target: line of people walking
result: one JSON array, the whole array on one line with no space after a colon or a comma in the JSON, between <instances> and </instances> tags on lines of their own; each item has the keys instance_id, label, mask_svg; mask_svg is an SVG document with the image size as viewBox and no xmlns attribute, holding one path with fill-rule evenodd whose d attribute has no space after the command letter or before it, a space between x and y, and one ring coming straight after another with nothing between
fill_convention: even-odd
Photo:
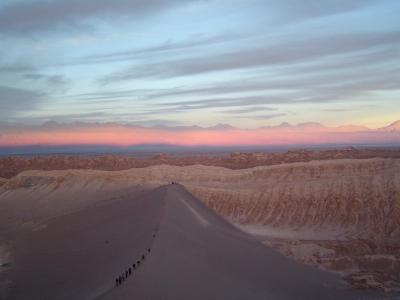
<instances>
[{"instance_id":1,"label":"line of people walking","mask_svg":"<svg viewBox=\"0 0 400 300\"><path fill-rule=\"evenodd\" d=\"M118 286L122 284L128 277L132 275L135 270L136 269L143 263L146 258L151 252L151 248L147 248L147 251L135 262L130 266L120 275L115 279L115 283L117 287ZM155 239L157 229L153 234L153 239Z\"/></svg>"}]
</instances>

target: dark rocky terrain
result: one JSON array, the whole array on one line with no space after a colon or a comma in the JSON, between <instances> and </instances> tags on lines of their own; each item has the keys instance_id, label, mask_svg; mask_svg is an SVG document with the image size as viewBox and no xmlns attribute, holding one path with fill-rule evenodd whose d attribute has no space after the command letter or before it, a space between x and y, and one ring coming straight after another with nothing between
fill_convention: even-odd
<instances>
[{"instance_id":1,"label":"dark rocky terrain","mask_svg":"<svg viewBox=\"0 0 400 300\"><path fill-rule=\"evenodd\" d=\"M233 169L242 169L260 166L274 165L286 163L301 162L305 162L315 160L325 160L349 158L361 159L378 157L385 158L400 158L400 149L357 149L353 147L331 150L293 150L285 152L234 152L229 154L219 155L197 155L177 156L160 153L160 154L147 158L138 158L133 156L121 155L101 155L95 156L61 155L37 156L30 157L16 156L0 157L0 177L6 178L10 178L25 170L55 170L78 169L89 169L114 171L145 167L164 164L179 166L186 166L198 164L209 166L218 166Z\"/></svg>"}]
</instances>

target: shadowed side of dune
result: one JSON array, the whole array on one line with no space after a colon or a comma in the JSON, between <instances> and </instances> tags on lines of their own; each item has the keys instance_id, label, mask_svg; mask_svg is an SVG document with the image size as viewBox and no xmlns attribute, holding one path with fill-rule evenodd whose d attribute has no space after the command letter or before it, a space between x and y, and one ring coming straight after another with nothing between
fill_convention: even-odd
<instances>
[{"instance_id":1,"label":"shadowed side of dune","mask_svg":"<svg viewBox=\"0 0 400 300\"><path fill-rule=\"evenodd\" d=\"M14 262L12 268L12 285L9 296L5 299L39 299L43 300L74 299L93 299L113 288L118 277L125 274L146 252L154 242L154 234L157 230L164 209L165 189L159 188L145 194L133 195L117 201L89 207L76 212L49 220L42 226L19 234L14 242Z\"/></svg>"}]
</instances>

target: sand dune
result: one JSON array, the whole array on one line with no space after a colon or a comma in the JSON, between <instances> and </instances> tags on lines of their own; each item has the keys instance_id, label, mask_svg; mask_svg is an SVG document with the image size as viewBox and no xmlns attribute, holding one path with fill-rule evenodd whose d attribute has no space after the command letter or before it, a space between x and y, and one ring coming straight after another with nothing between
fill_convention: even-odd
<instances>
[{"instance_id":1,"label":"sand dune","mask_svg":"<svg viewBox=\"0 0 400 300\"><path fill-rule=\"evenodd\" d=\"M293 299L357 299L366 293L351 291L348 286L344 285L333 275L308 268L289 260L270 249L266 248L256 240L238 230L204 205L180 186L174 185L166 187L165 210L150 257L140 269L122 287L113 289L100 299L130 299L136 297L142 299Z\"/></svg>"},{"instance_id":2,"label":"sand dune","mask_svg":"<svg viewBox=\"0 0 400 300\"><path fill-rule=\"evenodd\" d=\"M37 299L175 299L308 299L360 299L367 294L353 291L334 275L313 269L295 262L262 245L259 241L237 229L195 198L182 187L176 184L166 186L138 195L89 207L73 213L48 220L40 226L20 233L14 243L14 256L12 277L13 283L9 288L8 299L32 299L32 294ZM115 280L122 274L127 274L130 267L132 273L117 287Z\"/></svg>"}]
</instances>

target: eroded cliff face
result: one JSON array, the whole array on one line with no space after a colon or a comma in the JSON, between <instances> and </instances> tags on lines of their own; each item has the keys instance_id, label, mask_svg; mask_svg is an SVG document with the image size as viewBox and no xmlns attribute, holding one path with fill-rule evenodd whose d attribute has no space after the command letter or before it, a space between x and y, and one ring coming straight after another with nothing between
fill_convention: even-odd
<instances>
[{"instance_id":1,"label":"eroded cliff face","mask_svg":"<svg viewBox=\"0 0 400 300\"><path fill-rule=\"evenodd\" d=\"M369 238L384 238L399 239L400 235L400 160L392 160L375 159L371 160L347 160L320 162L300 163L271 167L263 167L245 170L220 177L221 184L187 182L188 188L197 196L221 214L234 222L244 225L254 225L293 229L297 230L315 228L321 230L332 230L345 236Z\"/></svg>"},{"instance_id":2,"label":"eroded cliff face","mask_svg":"<svg viewBox=\"0 0 400 300\"><path fill-rule=\"evenodd\" d=\"M4 178L1 178L0 176L0 186L1 186L8 182L8 180Z\"/></svg>"},{"instance_id":3,"label":"eroded cliff face","mask_svg":"<svg viewBox=\"0 0 400 300\"><path fill-rule=\"evenodd\" d=\"M183 167L163 165L113 172L90 170L40 171L26 171L9 180L0 187L0 216L17 225L36 224L34 219L38 220L80 209L86 205L94 205L98 202L117 197L129 197L131 192L173 182L180 183L201 200L236 225L253 234L285 254L303 262L315 264L330 270L341 272L356 286L377 288L393 292L400 287L399 268L400 255L400 159L376 159L358 159L330 160L257 167L248 169L234 170L219 167L195 165Z\"/></svg>"}]
</instances>

